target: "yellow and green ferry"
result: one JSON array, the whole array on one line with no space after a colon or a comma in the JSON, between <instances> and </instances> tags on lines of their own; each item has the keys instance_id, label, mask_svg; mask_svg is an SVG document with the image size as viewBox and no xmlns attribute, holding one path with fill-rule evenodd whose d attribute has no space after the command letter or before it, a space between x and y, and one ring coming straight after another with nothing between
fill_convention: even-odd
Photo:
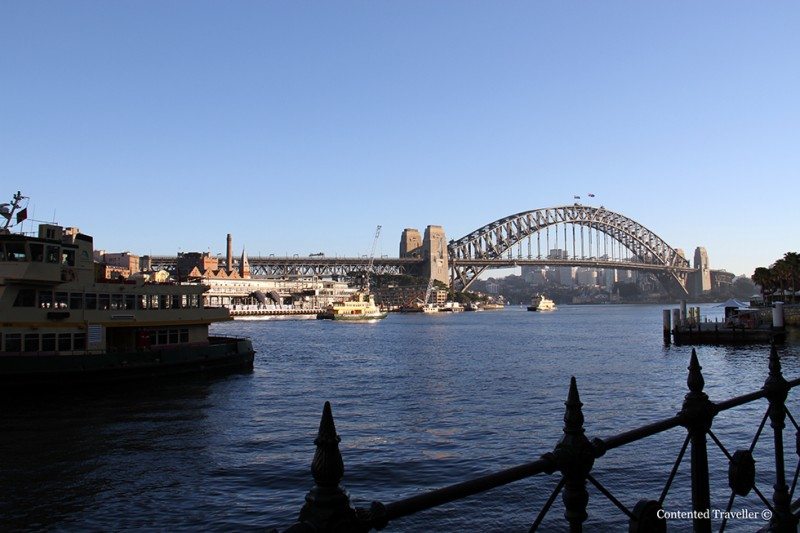
<instances>
[{"instance_id":1,"label":"yellow and green ferry","mask_svg":"<svg viewBox=\"0 0 800 533\"><path fill-rule=\"evenodd\" d=\"M389 314L383 311L376 305L372 294L362 290L355 293L349 299L331 304L322 312L317 315L317 319L327 319L349 321L373 321L385 318Z\"/></svg>"}]
</instances>

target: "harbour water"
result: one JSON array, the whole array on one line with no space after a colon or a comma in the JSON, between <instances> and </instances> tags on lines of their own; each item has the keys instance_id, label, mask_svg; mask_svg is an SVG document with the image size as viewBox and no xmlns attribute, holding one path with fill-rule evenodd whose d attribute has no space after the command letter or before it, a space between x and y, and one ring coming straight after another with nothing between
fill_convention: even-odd
<instances>
[{"instance_id":1,"label":"harbour water","mask_svg":"<svg viewBox=\"0 0 800 533\"><path fill-rule=\"evenodd\" d=\"M0 530L259 530L291 526L313 481L309 469L323 402L331 400L345 466L344 484L356 504L367 507L372 500L388 502L537 458L553 448L560 436L570 375L577 377L589 438L606 436L676 414L686 391L686 369L692 347L663 347L660 306L562 306L553 313L533 313L517 307L493 312L428 315L393 315L375 324L352 324L327 321L240 321L216 325L213 333L250 336L257 351L253 374L130 385L106 390L4 397L0 418ZM559 479L544 475L392 523L386 531L526 531ZM593 475L630 509L640 499L658 499L686 433L678 429L608 453L596 462ZM698 347L709 398L720 400L760 388L767 374L767 347ZM748 448L767 405L762 400L717 416L712 429L729 450ZM627 517L591 486L587 531L627 530ZM725 457L709 439L713 508L725 509L729 494ZM758 487L769 498L772 493L769 426L756 449ZM667 510L690 511L688 457L664 503ZM800 352L795 338L780 349L786 378L800 376ZM541 527L545 531L565 529L560 497ZM764 506L754 495L736 500L734 509L762 510ZM753 531L763 523L744 520L729 522L726 531ZM787 445L787 474L791 483L796 463L792 445ZM799 394L791 393L787 404L797 419L800 414ZM691 521L670 521L670 531L691 530ZM703 305L702 314L722 312ZM787 443L793 443L793 431L787 431Z\"/></svg>"}]
</instances>

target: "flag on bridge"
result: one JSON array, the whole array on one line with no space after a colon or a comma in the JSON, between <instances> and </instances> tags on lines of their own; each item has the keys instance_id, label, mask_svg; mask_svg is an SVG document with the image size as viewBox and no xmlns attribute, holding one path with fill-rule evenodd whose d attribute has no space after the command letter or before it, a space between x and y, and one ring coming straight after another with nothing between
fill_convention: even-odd
<instances>
[{"instance_id":1,"label":"flag on bridge","mask_svg":"<svg viewBox=\"0 0 800 533\"><path fill-rule=\"evenodd\" d=\"M17 213L16 218L17 223L19 223L27 219L27 208L23 209Z\"/></svg>"}]
</instances>

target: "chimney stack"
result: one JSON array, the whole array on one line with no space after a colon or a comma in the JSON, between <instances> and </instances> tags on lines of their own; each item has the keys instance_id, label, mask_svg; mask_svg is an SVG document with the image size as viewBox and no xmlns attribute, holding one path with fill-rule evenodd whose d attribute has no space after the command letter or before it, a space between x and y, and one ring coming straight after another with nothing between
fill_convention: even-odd
<instances>
[{"instance_id":1,"label":"chimney stack","mask_svg":"<svg viewBox=\"0 0 800 533\"><path fill-rule=\"evenodd\" d=\"M232 272L233 263L232 248L232 235L227 233L227 244L226 267L226 273L229 274Z\"/></svg>"}]
</instances>

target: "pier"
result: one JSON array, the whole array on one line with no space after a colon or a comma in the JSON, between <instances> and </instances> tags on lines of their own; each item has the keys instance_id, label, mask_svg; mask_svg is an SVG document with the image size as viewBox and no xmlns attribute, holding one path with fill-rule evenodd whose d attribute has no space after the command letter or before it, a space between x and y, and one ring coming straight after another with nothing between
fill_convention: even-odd
<instances>
[{"instance_id":1,"label":"pier","mask_svg":"<svg viewBox=\"0 0 800 533\"><path fill-rule=\"evenodd\" d=\"M783 302L777 302L773 309L740 309L736 307L725 307L725 321L710 321L701 319L699 307L687 307L685 300L681 302L680 308L663 310L662 320L664 344L669 346L673 341L676 345L717 344L767 344L784 342L786 337Z\"/></svg>"}]
</instances>

